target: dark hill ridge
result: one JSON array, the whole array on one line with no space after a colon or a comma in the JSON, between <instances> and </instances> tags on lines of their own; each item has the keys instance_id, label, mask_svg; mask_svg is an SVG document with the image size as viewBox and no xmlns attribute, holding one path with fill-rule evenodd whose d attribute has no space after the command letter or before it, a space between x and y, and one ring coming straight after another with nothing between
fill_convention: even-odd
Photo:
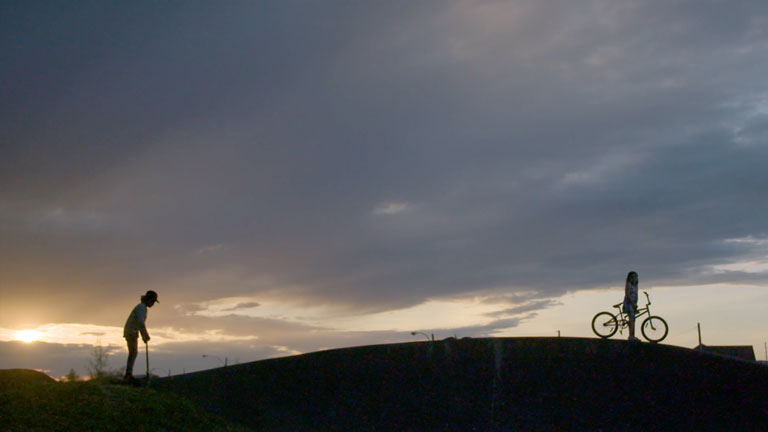
<instances>
[{"instance_id":1,"label":"dark hill ridge","mask_svg":"<svg viewBox=\"0 0 768 432\"><path fill-rule=\"evenodd\" d=\"M377 430L385 431L464 430L639 430L768 430L768 367L679 347L612 340L564 338L494 338L490 339L461 339L346 348L254 362L156 380L155 386L191 398L209 410L259 430Z\"/></svg>"},{"instance_id":2,"label":"dark hill ridge","mask_svg":"<svg viewBox=\"0 0 768 432\"><path fill-rule=\"evenodd\" d=\"M35 370L25 369L2 369L0 372L0 389L22 386L30 384L55 383L56 381L52 378L44 373Z\"/></svg>"}]
</instances>

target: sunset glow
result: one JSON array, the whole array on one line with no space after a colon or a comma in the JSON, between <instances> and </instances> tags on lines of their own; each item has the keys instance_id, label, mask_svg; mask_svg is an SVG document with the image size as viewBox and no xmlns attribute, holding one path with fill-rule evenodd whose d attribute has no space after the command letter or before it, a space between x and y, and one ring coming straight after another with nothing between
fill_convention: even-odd
<instances>
[{"instance_id":1,"label":"sunset glow","mask_svg":"<svg viewBox=\"0 0 768 432\"><path fill-rule=\"evenodd\" d=\"M58 377L73 369L83 377L95 346L110 351L109 370L127 367L126 323L151 289L160 301L146 309L147 344L139 337L140 361L171 376L220 366L213 356L239 363L326 349L456 338L519 337L594 337L591 318L623 301L627 273L638 272L641 308L648 292L654 314L665 318L670 330L664 345L751 346L759 359L768 359L768 205L764 162L768 155L768 2L540 1L354 2L276 2L256 1L177 6L166 2L10 2L0 3L0 43L4 67L0 67L0 264L0 369L43 369Z\"/></svg>"},{"instance_id":2,"label":"sunset glow","mask_svg":"<svg viewBox=\"0 0 768 432\"><path fill-rule=\"evenodd\" d=\"M42 334L38 331L34 330L21 330L16 333L15 338L20 341L27 343L31 342L36 341L40 338Z\"/></svg>"}]
</instances>

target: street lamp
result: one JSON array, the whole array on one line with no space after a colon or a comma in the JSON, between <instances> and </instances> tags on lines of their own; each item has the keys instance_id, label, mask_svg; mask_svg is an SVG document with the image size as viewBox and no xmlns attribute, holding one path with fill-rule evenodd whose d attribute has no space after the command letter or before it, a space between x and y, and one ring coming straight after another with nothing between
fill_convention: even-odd
<instances>
[{"instance_id":1,"label":"street lamp","mask_svg":"<svg viewBox=\"0 0 768 432\"><path fill-rule=\"evenodd\" d=\"M434 334L431 334L431 338L430 340L430 336L423 332L411 332L411 335L414 336L418 335L422 335L429 341L434 341Z\"/></svg>"},{"instance_id":2,"label":"street lamp","mask_svg":"<svg viewBox=\"0 0 768 432\"><path fill-rule=\"evenodd\" d=\"M220 357L212 355L208 355L204 354L201 356L204 358L214 358L218 360L220 363L221 361L226 368L227 365L227 358L226 356L222 362L222 359Z\"/></svg>"}]
</instances>

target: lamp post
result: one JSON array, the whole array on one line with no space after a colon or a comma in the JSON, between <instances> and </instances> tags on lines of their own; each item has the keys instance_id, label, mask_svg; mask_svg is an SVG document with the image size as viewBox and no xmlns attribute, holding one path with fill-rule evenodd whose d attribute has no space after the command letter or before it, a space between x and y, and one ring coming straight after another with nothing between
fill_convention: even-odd
<instances>
[{"instance_id":1,"label":"lamp post","mask_svg":"<svg viewBox=\"0 0 768 432\"><path fill-rule=\"evenodd\" d=\"M220 363L221 361L226 368L227 365L227 358L226 356L222 362L222 359L220 357L212 355L208 355L204 354L201 356L204 358L214 358L218 360Z\"/></svg>"},{"instance_id":2,"label":"lamp post","mask_svg":"<svg viewBox=\"0 0 768 432\"><path fill-rule=\"evenodd\" d=\"M411 332L411 335L414 336L418 335L422 335L429 341L434 341L434 334L431 334L431 338L430 340L430 336L423 332Z\"/></svg>"}]
</instances>

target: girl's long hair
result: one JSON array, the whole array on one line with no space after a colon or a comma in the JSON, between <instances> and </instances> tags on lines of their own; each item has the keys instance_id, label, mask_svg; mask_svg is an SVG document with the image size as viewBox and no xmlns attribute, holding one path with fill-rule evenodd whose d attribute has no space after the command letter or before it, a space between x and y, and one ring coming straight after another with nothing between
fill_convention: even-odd
<instances>
[{"instance_id":1,"label":"girl's long hair","mask_svg":"<svg viewBox=\"0 0 768 432\"><path fill-rule=\"evenodd\" d=\"M638 280L638 282L634 282L637 283L639 282L638 276L636 272L634 271L630 271L628 274L626 282L629 283L632 281L634 275L634 279Z\"/></svg>"}]
</instances>

